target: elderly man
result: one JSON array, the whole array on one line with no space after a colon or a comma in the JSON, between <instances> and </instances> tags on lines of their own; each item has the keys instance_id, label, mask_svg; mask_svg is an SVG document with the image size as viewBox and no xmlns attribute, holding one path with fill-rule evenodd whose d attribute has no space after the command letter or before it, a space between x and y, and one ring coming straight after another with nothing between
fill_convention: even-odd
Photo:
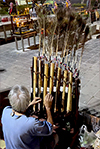
<instances>
[{"instance_id":1,"label":"elderly man","mask_svg":"<svg viewBox=\"0 0 100 149\"><path fill-rule=\"evenodd\" d=\"M53 128L52 129L53 121L51 113L51 108L53 99L52 95L48 94L45 97L45 106L47 114L47 121L41 121L33 117L27 117L25 114L25 112L29 106L37 104L37 103L42 101L41 100L39 97L37 97L29 104L30 99L28 90L23 86L21 86L17 85L13 87L8 96L10 101L11 107L9 106L5 107L3 111L2 118L2 122L4 138L6 145L6 149L46 149L44 148L49 149L54 148L56 142L52 134ZM44 139L45 137L46 139L46 140Z\"/></svg>"}]
</instances>

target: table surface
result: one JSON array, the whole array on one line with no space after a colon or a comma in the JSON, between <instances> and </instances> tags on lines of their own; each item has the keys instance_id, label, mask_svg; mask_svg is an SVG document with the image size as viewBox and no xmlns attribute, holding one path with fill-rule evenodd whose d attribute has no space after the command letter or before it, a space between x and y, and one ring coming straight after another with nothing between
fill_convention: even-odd
<instances>
[{"instance_id":1,"label":"table surface","mask_svg":"<svg viewBox=\"0 0 100 149\"><path fill-rule=\"evenodd\" d=\"M11 21L6 21L8 22L0 22L0 26L6 25L10 25L11 23Z\"/></svg>"},{"instance_id":2,"label":"table surface","mask_svg":"<svg viewBox=\"0 0 100 149\"><path fill-rule=\"evenodd\" d=\"M0 22L0 26L6 25L10 25L11 23L11 21L6 21L8 22ZM37 17L32 17L30 18L34 21L37 20Z\"/></svg>"}]
</instances>

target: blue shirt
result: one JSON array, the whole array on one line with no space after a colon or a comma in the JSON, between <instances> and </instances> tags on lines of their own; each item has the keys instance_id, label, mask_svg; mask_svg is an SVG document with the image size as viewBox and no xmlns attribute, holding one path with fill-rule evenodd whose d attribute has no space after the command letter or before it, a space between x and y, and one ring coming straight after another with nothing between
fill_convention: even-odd
<instances>
[{"instance_id":1,"label":"blue shirt","mask_svg":"<svg viewBox=\"0 0 100 149\"><path fill-rule=\"evenodd\" d=\"M44 136L48 136L52 134L52 124L46 121L44 121L42 122L35 118L31 117L27 117L24 115L23 115L19 117L17 115L11 116L12 108L9 106L8 106L4 108L1 121L3 126L3 130L4 138L6 145L6 149L40 149L40 143L43 135Z\"/></svg>"}]
</instances>

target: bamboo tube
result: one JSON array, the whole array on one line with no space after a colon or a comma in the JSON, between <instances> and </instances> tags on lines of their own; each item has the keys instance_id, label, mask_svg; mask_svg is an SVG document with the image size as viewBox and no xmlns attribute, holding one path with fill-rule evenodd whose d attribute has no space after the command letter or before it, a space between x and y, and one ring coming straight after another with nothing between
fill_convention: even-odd
<instances>
[{"instance_id":1,"label":"bamboo tube","mask_svg":"<svg viewBox=\"0 0 100 149\"><path fill-rule=\"evenodd\" d=\"M39 60L39 78L38 83L39 89L39 93L38 94L40 98L41 90L42 83L41 76L41 60Z\"/></svg>"},{"instance_id":2,"label":"bamboo tube","mask_svg":"<svg viewBox=\"0 0 100 149\"><path fill-rule=\"evenodd\" d=\"M54 63L51 63L50 74L50 82L49 93L52 94L53 88L53 84L54 72Z\"/></svg>"},{"instance_id":3,"label":"bamboo tube","mask_svg":"<svg viewBox=\"0 0 100 149\"><path fill-rule=\"evenodd\" d=\"M33 73L34 61L34 56L32 59L32 70L31 68L32 74L32 82L31 95L31 101L33 101L33 77L34 73Z\"/></svg>"},{"instance_id":4,"label":"bamboo tube","mask_svg":"<svg viewBox=\"0 0 100 149\"><path fill-rule=\"evenodd\" d=\"M34 67L33 80L34 78L33 85L33 100L35 97L36 93L35 89L36 91L36 87L37 81L36 83L37 79L37 73L36 75L37 71L37 57L34 57Z\"/></svg>"},{"instance_id":5,"label":"bamboo tube","mask_svg":"<svg viewBox=\"0 0 100 149\"><path fill-rule=\"evenodd\" d=\"M66 82L67 76L67 70L65 70L64 73L63 86L62 101L62 106L63 106L61 111L63 112L64 111L64 107L65 95Z\"/></svg>"},{"instance_id":6,"label":"bamboo tube","mask_svg":"<svg viewBox=\"0 0 100 149\"><path fill-rule=\"evenodd\" d=\"M57 78L56 86L56 90L55 103L54 112L58 111L57 102L58 95L60 91L60 82L61 72L61 68L58 67Z\"/></svg>"},{"instance_id":7,"label":"bamboo tube","mask_svg":"<svg viewBox=\"0 0 100 149\"><path fill-rule=\"evenodd\" d=\"M44 99L47 93L47 87L48 75L48 64L45 64L44 73L44 85L43 98L43 106L44 104Z\"/></svg>"},{"instance_id":8,"label":"bamboo tube","mask_svg":"<svg viewBox=\"0 0 100 149\"><path fill-rule=\"evenodd\" d=\"M68 92L67 105L67 113L72 111L72 78L73 74L74 73L70 72L69 77L69 85Z\"/></svg>"}]
</instances>

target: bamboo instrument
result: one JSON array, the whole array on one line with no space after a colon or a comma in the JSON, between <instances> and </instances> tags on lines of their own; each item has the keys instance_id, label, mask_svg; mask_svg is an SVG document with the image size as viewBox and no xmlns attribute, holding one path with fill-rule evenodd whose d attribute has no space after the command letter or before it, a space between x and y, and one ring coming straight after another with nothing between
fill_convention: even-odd
<instances>
[{"instance_id":1,"label":"bamboo instrument","mask_svg":"<svg viewBox=\"0 0 100 149\"><path fill-rule=\"evenodd\" d=\"M72 111L72 78L73 74L74 73L70 72L69 77L69 85L68 92L67 105L67 113Z\"/></svg>"},{"instance_id":2,"label":"bamboo instrument","mask_svg":"<svg viewBox=\"0 0 100 149\"><path fill-rule=\"evenodd\" d=\"M32 82L31 95L31 102L33 99L33 72L34 60L34 56L32 59L32 69L31 67L32 75Z\"/></svg>"},{"instance_id":3,"label":"bamboo instrument","mask_svg":"<svg viewBox=\"0 0 100 149\"><path fill-rule=\"evenodd\" d=\"M39 60L39 78L38 82L39 90L38 94L40 98L41 90L42 83L41 76L41 60Z\"/></svg>"},{"instance_id":4,"label":"bamboo instrument","mask_svg":"<svg viewBox=\"0 0 100 149\"><path fill-rule=\"evenodd\" d=\"M40 97L41 95L41 88L42 86L41 81L42 83L41 76L41 60L39 60L41 59L37 60L37 73L38 71L37 76L37 92L36 96ZM37 111L41 109L40 103L38 103L37 105L36 103L35 110Z\"/></svg>"},{"instance_id":5,"label":"bamboo instrument","mask_svg":"<svg viewBox=\"0 0 100 149\"><path fill-rule=\"evenodd\" d=\"M45 64L44 68L45 66L44 71L44 85L43 98L43 106L44 104L44 99L47 93L47 89L48 79L48 64L45 63Z\"/></svg>"},{"instance_id":6,"label":"bamboo instrument","mask_svg":"<svg viewBox=\"0 0 100 149\"><path fill-rule=\"evenodd\" d=\"M65 99L65 94L66 84L67 74L67 70L65 70L64 73L63 86L62 101L62 106L63 106L61 110L63 113L64 109L64 105L65 101L64 103Z\"/></svg>"},{"instance_id":7,"label":"bamboo instrument","mask_svg":"<svg viewBox=\"0 0 100 149\"><path fill-rule=\"evenodd\" d=\"M53 90L53 84L54 72L54 63L51 63L50 74L50 80L49 93L52 94Z\"/></svg>"},{"instance_id":8,"label":"bamboo instrument","mask_svg":"<svg viewBox=\"0 0 100 149\"><path fill-rule=\"evenodd\" d=\"M55 101L55 105L54 112L58 111L57 99L60 91L60 85L61 73L61 68L58 67L57 77L56 86L56 92Z\"/></svg>"},{"instance_id":9,"label":"bamboo instrument","mask_svg":"<svg viewBox=\"0 0 100 149\"><path fill-rule=\"evenodd\" d=\"M35 97L36 93L35 89L36 91L36 86L37 76L36 72L37 74L37 57L34 57L34 67L33 80L34 78L33 85L33 100Z\"/></svg>"},{"instance_id":10,"label":"bamboo instrument","mask_svg":"<svg viewBox=\"0 0 100 149\"><path fill-rule=\"evenodd\" d=\"M33 100L35 98L36 94L36 90L37 78L37 57L34 57L34 62L33 67L34 65L33 71L34 69L33 74ZM35 106L33 107L34 109L35 111Z\"/></svg>"}]
</instances>

